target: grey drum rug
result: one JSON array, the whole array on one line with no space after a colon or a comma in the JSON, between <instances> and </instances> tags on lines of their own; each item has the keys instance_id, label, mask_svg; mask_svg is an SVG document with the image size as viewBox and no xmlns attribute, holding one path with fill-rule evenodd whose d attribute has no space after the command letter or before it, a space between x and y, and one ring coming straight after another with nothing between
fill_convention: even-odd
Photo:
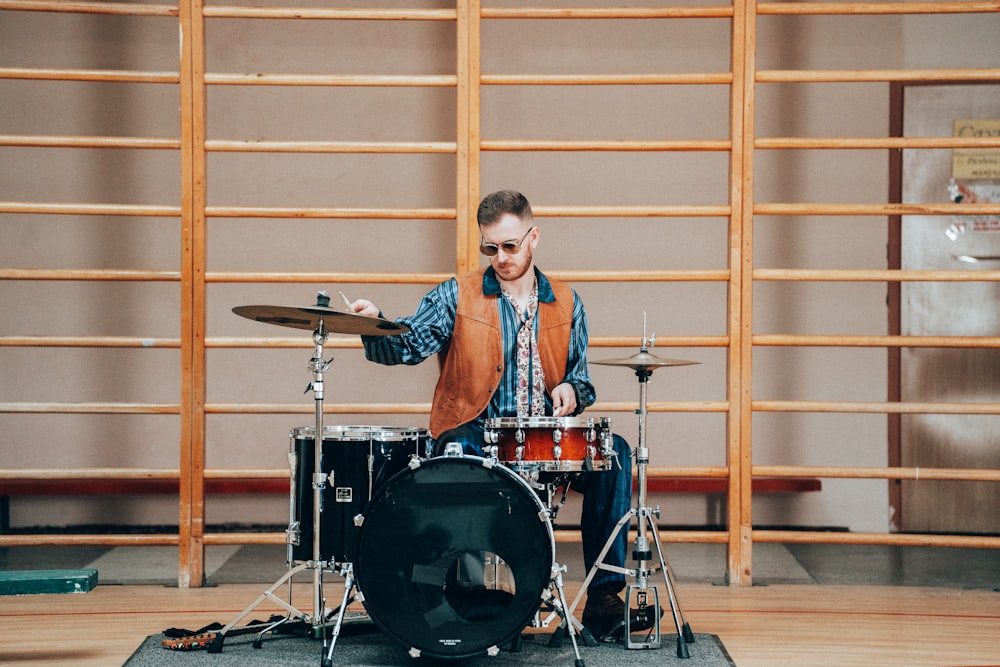
<instances>
[{"instance_id":1,"label":"grey drum rug","mask_svg":"<svg viewBox=\"0 0 1000 667\"><path fill-rule=\"evenodd\" d=\"M398 666L448 665L452 667L505 667L514 665L574 666L576 659L571 642L565 639L556 647L549 646L550 632L525 634L518 653L505 649L495 656L480 655L460 658L436 659L425 657L411 658L402 644L371 625L366 627L346 626L336 643L332 658L332 665L369 666ZM145 639L126 663L124 667L202 667L290 667L321 664L325 656L321 640L299 635L266 635L259 649L254 647L253 635L228 636L220 653L210 653L206 650L170 650L162 647L163 635L154 635ZM694 642L687 644L689 657L683 660L676 655L676 635L663 635L658 649L626 649L623 644L604 643L590 647L579 644L580 655L586 667L736 667L716 635L696 633Z\"/></svg>"}]
</instances>

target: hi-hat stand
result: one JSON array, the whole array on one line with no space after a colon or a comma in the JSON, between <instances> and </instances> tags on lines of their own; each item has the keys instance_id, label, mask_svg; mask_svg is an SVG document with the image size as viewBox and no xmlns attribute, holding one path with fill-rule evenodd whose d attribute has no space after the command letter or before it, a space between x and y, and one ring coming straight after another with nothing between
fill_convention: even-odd
<instances>
[{"instance_id":1,"label":"hi-hat stand","mask_svg":"<svg viewBox=\"0 0 1000 667\"><path fill-rule=\"evenodd\" d=\"M690 365L698 362L661 358L649 352L655 340L655 333L650 339L646 339L644 328L640 351L631 357L592 362L596 364L633 368L638 379L640 390L638 443L635 450L638 473L638 492L635 506L621 518L593 565L570 608L572 614L599 569L621 573L634 578L635 582L626 587L624 630L625 647L629 649L658 648L661 641L659 592L655 584L650 584L650 577L659 571L663 574L669 603L677 632L677 657L690 658L687 644L694 642L694 635L684 617L677 600L674 576L663 550L654 517L659 518L659 507L652 508L647 505L647 466L649 462L649 453L646 440L647 385L654 369L662 367ZM629 530L633 517L637 522L637 537L632 555L636 563L635 568L623 568L605 563L604 559L622 530ZM635 623L650 628L644 639L638 640L633 637L633 596L636 604ZM653 547L658 564L653 561Z\"/></svg>"},{"instance_id":2,"label":"hi-hat stand","mask_svg":"<svg viewBox=\"0 0 1000 667\"><path fill-rule=\"evenodd\" d=\"M296 565L293 550L298 538L295 496L297 481L297 453L289 451L289 462L291 470L290 489L290 514L286 540L288 571L236 617L220 630L207 648L210 653L221 653L227 634L264 601L271 600L286 611L286 617L265 626L254 641L254 647L259 649L264 635L279 629L303 628L315 635L322 635L324 655L328 661L345 616L346 608L351 601L349 594L354 589L353 564L323 560L321 549L323 498L322 492L327 482L327 475L322 470L322 448L324 436L324 414L325 372L334 359L324 360L324 346L330 332L380 336L404 333L409 327L379 318L367 317L329 308L329 297L325 291L319 291L315 305L308 307L261 306L241 306L233 309L233 313L261 322L312 331L314 351L308 365L313 378L305 392L313 391L315 407L314 459L311 484L312 494L312 558ZM338 610L328 654L326 632L333 612L326 612L323 585L323 571L335 572L345 578L344 598ZM292 605L293 578L297 573L312 570L312 613L299 609ZM287 601L275 593L288 583Z\"/></svg>"}]
</instances>

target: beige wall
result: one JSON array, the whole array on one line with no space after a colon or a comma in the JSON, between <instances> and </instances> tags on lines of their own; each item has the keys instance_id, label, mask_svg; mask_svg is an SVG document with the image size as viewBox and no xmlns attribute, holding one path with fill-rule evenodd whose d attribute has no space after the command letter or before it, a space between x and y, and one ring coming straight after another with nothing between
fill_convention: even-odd
<instances>
[{"instance_id":1,"label":"beige wall","mask_svg":"<svg viewBox=\"0 0 1000 667\"><path fill-rule=\"evenodd\" d=\"M482 90L482 138L591 139L726 139L730 130L727 86L512 86ZM208 139L453 141L456 96L452 88L212 87L208 94ZM208 271L449 273L455 268L454 223L440 220L291 220L218 218L208 221ZM730 69L728 19L592 21L495 20L483 26L483 73L717 72ZM353 207L454 207L454 155L311 155L212 153L207 164L211 205ZM208 20L208 61L210 72L441 74L455 71L453 23ZM758 67L778 69L996 67L1000 16L764 17L759 18ZM480 189L521 188L537 206L584 205L727 204L728 153L483 152ZM548 270L725 269L729 261L725 218L541 218L540 265ZM178 349L81 349L0 347L0 402L177 402L180 370ZM179 286L173 282L0 282L0 335L178 336ZM0 200L177 205L180 189L178 152L0 147ZM0 13L0 67L177 70L177 19L7 12ZM178 136L177 85L24 81L0 80L0 135ZM178 269L180 222L172 218L0 214L0 266L18 268ZM177 467L178 416L1 414L0 468ZM657 336L719 336L727 334L726 285L718 282L632 283L575 283L588 306L592 337L640 336L644 313ZM758 136L886 136L889 116L888 83L852 84L759 84L757 91ZM886 352L878 348L758 348L754 354L754 396L763 399L883 401L886 394ZM885 466L887 421L883 415L764 413L754 417L754 463ZM763 202L885 202L889 174L885 151L759 151L754 197ZM760 217L753 236L755 266L781 268L886 268L885 218ZM754 291L754 332L883 334L887 331L884 283L760 283ZM313 404L305 390L310 349L209 349L208 402ZM209 284L207 336L296 336L234 316L231 307L247 304L306 305L320 288L375 299L390 317L411 313L427 285ZM755 507L755 523L888 530L889 512L885 481L824 481L824 493L762 499ZM312 423L311 412L297 415L208 415L207 466L284 468L288 429ZM381 368L365 362L360 349L333 349L327 402L429 402L436 368ZM649 417L652 465L724 465L726 429L724 413L657 413ZM12 524L175 523L174 501L127 499L14 500ZM727 396L725 348L657 348L658 354L700 361L698 366L657 371L649 388L652 401L723 401ZM288 508L272 499L209 499L208 521L284 522ZM639 389L630 370L593 366L600 401L634 401ZM703 524L707 509L702 498L660 498L666 523ZM425 415L334 415L327 422L425 426ZM609 412L615 429L635 443L635 416ZM626 356L632 348L597 348L590 359Z\"/></svg>"}]
</instances>

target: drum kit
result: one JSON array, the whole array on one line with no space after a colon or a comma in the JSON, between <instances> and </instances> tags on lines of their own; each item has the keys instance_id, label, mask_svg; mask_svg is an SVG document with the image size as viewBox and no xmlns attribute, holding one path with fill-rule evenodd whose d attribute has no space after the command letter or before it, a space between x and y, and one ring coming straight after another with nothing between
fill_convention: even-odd
<instances>
[{"instance_id":1,"label":"drum kit","mask_svg":"<svg viewBox=\"0 0 1000 667\"><path fill-rule=\"evenodd\" d=\"M656 368L697 363L666 359L651 354L644 330L640 353L631 357L591 363L632 368L640 381L638 464L638 495L635 506L621 518L572 604L566 605L561 567L555 560L553 493L584 472L603 472L616 463L608 418L565 417L487 419L482 457L464 455L458 445L447 445L441 455L433 456L428 430L387 426L324 426L324 376L332 360L324 360L324 347L329 333L376 336L405 334L407 325L330 308L328 295L321 290L313 307L241 306L232 311L255 321L311 331L315 350L309 362L316 424L291 430L289 452L290 480L289 523L286 532L288 571L215 635L207 651L221 653L226 636L259 630L252 646L260 648L265 634L301 628L323 641L322 667L332 665L335 645L345 623L370 622L409 649L409 656L448 659L497 654L504 643L517 648L524 627L546 627L558 617L560 621L549 645L557 645L564 633L570 635L578 667L583 667L576 635L592 646L597 643L573 614L590 581L600 568L624 573L636 582L627 587L624 637L626 648L659 648L659 594L649 576L662 572L678 634L678 657L689 657L686 645L695 639L678 606L672 572L665 558L653 518L660 511L646 506L646 384ZM634 518L638 524L633 569L607 565L603 560L618 532L629 529ZM292 606L293 576L312 571L312 611ZM336 610L326 608L323 573L333 572L344 579L344 593ZM260 624L239 627L239 623L267 600L277 604L287 613ZM650 615L643 640L635 641L628 608ZM364 613L347 610L356 601L364 603ZM287 584L285 598L276 592Z\"/></svg>"}]
</instances>

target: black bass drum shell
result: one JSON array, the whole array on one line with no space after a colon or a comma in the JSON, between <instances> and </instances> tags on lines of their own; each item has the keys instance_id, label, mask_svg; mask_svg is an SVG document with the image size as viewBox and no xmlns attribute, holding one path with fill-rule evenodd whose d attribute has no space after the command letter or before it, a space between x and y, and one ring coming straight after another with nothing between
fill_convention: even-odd
<instances>
[{"instance_id":1,"label":"black bass drum shell","mask_svg":"<svg viewBox=\"0 0 1000 667\"><path fill-rule=\"evenodd\" d=\"M445 456L428 459L393 476L372 500L364 514L357 541L356 578L370 617L383 631L420 655L441 658L462 658L478 655L513 638L530 623L553 574L554 544L551 521L540 500L523 479L497 462L473 456ZM501 586L487 575L500 562Z\"/></svg>"}]
</instances>

